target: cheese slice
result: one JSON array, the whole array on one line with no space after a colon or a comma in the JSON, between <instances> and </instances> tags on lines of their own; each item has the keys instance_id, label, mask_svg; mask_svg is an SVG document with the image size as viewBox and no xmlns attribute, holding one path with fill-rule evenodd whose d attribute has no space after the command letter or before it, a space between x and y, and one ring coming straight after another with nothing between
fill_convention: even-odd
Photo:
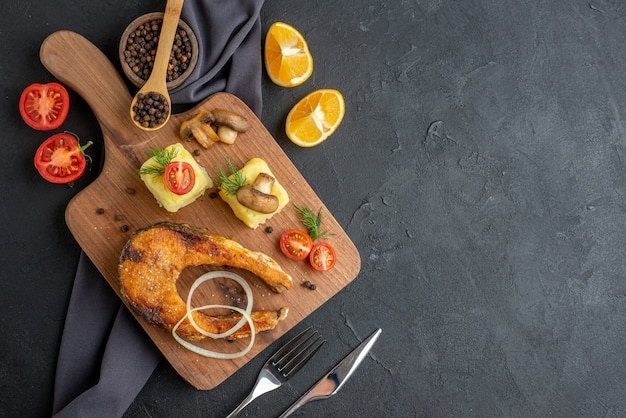
<instances>
[{"instance_id":1,"label":"cheese slice","mask_svg":"<svg viewBox=\"0 0 626 418\"><path fill-rule=\"evenodd\" d=\"M145 174L140 176L148 189L153 195L160 206L171 212L176 212L181 208L190 204L203 195L206 189L213 187L213 183L211 179L204 168L198 164L191 154L180 143L176 143L165 148L168 153L175 149L176 155L171 161L183 161L188 163L193 167L195 176L195 183L192 189L187 193L183 195L178 195L170 191L166 186L162 175L157 175ZM144 162L142 168L149 165L158 165L153 157Z\"/></svg>"},{"instance_id":2,"label":"cheese slice","mask_svg":"<svg viewBox=\"0 0 626 418\"><path fill-rule=\"evenodd\" d=\"M228 195L221 187L218 195L230 206L235 216L251 229L256 229L259 225L263 224L274 215L280 212L290 200L286 191L272 173L265 161L259 158L253 158L246 163L239 171L246 180L246 184L252 185L257 177L261 173L265 173L275 178L275 181L270 194L278 197L279 201L278 209L274 213L266 214L255 211L244 206L238 201L236 195Z\"/></svg>"}]
</instances>

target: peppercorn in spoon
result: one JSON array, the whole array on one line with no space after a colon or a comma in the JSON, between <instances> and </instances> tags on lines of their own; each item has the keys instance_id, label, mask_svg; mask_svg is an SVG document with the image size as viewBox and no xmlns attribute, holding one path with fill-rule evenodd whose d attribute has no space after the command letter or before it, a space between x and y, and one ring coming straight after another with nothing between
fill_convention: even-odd
<instances>
[{"instance_id":1,"label":"peppercorn in spoon","mask_svg":"<svg viewBox=\"0 0 626 418\"><path fill-rule=\"evenodd\" d=\"M130 112L131 119L140 128L144 130L156 130L162 127L169 120L171 113L171 102L166 83L167 69L176 32L184 0L168 0L166 5L155 59L151 74L146 82L131 101Z\"/></svg>"}]
</instances>

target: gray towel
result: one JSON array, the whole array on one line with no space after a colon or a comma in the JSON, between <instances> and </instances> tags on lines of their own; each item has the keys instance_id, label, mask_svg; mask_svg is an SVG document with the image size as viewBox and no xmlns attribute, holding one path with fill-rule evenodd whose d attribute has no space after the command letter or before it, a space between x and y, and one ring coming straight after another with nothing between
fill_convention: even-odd
<instances>
[{"instance_id":1,"label":"gray towel","mask_svg":"<svg viewBox=\"0 0 626 418\"><path fill-rule=\"evenodd\" d=\"M262 67L260 11L264 0L186 0L181 16L194 31L198 38L199 48L202 52L192 75L183 85L170 93L173 104L196 104L212 94L221 91L233 93L245 103L260 117L261 107L261 87Z\"/></svg>"}]
</instances>

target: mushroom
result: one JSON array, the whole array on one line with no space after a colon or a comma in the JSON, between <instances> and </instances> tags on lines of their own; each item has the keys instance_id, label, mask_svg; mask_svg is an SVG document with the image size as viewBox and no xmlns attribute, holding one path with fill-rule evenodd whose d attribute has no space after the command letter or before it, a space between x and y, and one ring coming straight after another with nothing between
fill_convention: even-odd
<instances>
[{"instance_id":1,"label":"mushroom","mask_svg":"<svg viewBox=\"0 0 626 418\"><path fill-rule=\"evenodd\" d=\"M237 137L238 133L236 130L232 129L229 127L224 125L220 125L217 129L217 134L221 142L231 145L234 143Z\"/></svg>"},{"instance_id":2,"label":"mushroom","mask_svg":"<svg viewBox=\"0 0 626 418\"><path fill-rule=\"evenodd\" d=\"M233 144L238 134L246 131L250 126L246 118L236 113L223 109L217 109L211 110L211 117L212 121L217 127L217 134L221 141L228 144Z\"/></svg>"},{"instance_id":3,"label":"mushroom","mask_svg":"<svg viewBox=\"0 0 626 418\"><path fill-rule=\"evenodd\" d=\"M223 125L227 126L236 131L241 133L246 131L250 126L248 121L245 117L233 112L224 109L216 108L211 111L212 121L219 126Z\"/></svg>"},{"instance_id":4,"label":"mushroom","mask_svg":"<svg viewBox=\"0 0 626 418\"><path fill-rule=\"evenodd\" d=\"M235 141L238 134L246 131L250 126L246 118L236 113L223 109L215 109L210 112L205 110L201 110L191 118L184 121L181 125L179 134L183 140L189 141L192 137L198 141L204 148L208 148L214 143L219 141L232 145Z\"/></svg>"},{"instance_id":5,"label":"mushroom","mask_svg":"<svg viewBox=\"0 0 626 418\"><path fill-rule=\"evenodd\" d=\"M270 194L275 180L271 175L264 173L259 173L259 174L252 185L245 185L237 190L236 195L238 202L244 206L255 211L266 214L273 213L278 209L279 203L278 197Z\"/></svg>"},{"instance_id":6,"label":"mushroom","mask_svg":"<svg viewBox=\"0 0 626 418\"><path fill-rule=\"evenodd\" d=\"M191 118L182 122L179 132L180 136L183 140L190 141L192 137L201 144L204 148L209 148L213 143L217 142L221 139L211 125L212 117L208 111L204 110L201 110Z\"/></svg>"}]
</instances>

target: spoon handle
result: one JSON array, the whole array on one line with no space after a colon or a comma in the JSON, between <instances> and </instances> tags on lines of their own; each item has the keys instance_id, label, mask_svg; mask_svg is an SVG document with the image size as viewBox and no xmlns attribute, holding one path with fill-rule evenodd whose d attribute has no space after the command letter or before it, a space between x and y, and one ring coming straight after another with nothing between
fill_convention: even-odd
<instances>
[{"instance_id":1,"label":"spoon handle","mask_svg":"<svg viewBox=\"0 0 626 418\"><path fill-rule=\"evenodd\" d=\"M157 75L160 80L166 80L167 69L172 48L180 17L182 7L184 0L168 0L164 14L154 65L152 72Z\"/></svg>"}]
</instances>

